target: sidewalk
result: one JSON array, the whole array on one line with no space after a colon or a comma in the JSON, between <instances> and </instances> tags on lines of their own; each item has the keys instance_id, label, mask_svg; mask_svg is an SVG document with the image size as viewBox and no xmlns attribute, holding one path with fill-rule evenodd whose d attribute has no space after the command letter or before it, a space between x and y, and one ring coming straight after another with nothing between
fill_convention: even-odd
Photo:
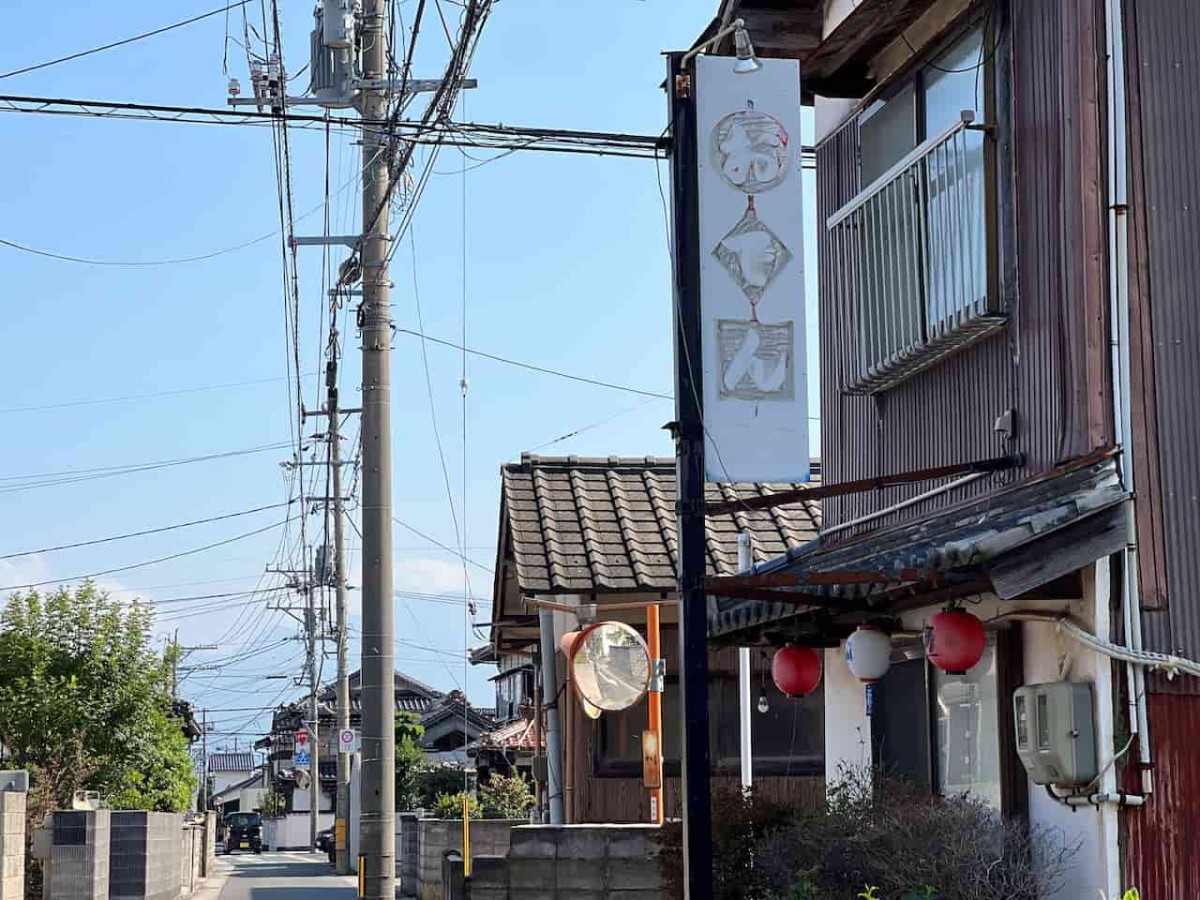
<instances>
[{"instance_id":1,"label":"sidewalk","mask_svg":"<svg viewBox=\"0 0 1200 900\"><path fill-rule=\"evenodd\" d=\"M217 856L213 861L211 872L197 891L191 895L190 900L217 900L226 882L234 870L228 861Z\"/></svg>"}]
</instances>

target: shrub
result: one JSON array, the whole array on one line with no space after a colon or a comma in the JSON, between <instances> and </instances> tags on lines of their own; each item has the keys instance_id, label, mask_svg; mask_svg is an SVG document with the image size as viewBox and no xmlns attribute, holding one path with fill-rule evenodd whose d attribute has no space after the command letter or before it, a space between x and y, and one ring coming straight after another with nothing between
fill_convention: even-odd
<instances>
[{"instance_id":1,"label":"shrub","mask_svg":"<svg viewBox=\"0 0 1200 900\"><path fill-rule=\"evenodd\" d=\"M433 817L440 819L461 819L463 814L463 800L467 795L463 791L455 794L443 793L437 796L433 805ZM468 797L469 818L480 818L479 805L475 798Z\"/></svg>"},{"instance_id":2,"label":"shrub","mask_svg":"<svg viewBox=\"0 0 1200 900\"><path fill-rule=\"evenodd\" d=\"M537 801L528 783L519 773L509 777L494 775L484 784L479 787L478 795L483 817L501 819L526 819Z\"/></svg>"},{"instance_id":3,"label":"shrub","mask_svg":"<svg viewBox=\"0 0 1200 900\"><path fill-rule=\"evenodd\" d=\"M753 883L753 858L756 844L775 830L785 827L795 819L797 814L793 807L770 800L752 791L745 794L739 789L719 788L713 791L712 807L713 819L713 892L714 900L742 900L748 896L746 891ZM660 832L660 860L663 875L664 897L683 898L682 870L683 864L681 827L677 821L664 824ZM805 894L796 894L798 900L808 900ZM780 895L792 900L792 895Z\"/></svg>"},{"instance_id":4,"label":"shrub","mask_svg":"<svg viewBox=\"0 0 1200 900\"><path fill-rule=\"evenodd\" d=\"M931 796L927 788L888 777L869 768L847 768L830 788L824 810L789 815L783 823L765 809L743 819L727 818L714 803L714 884L716 897L752 900L810 900L814 898L849 898L865 895L883 900L1030 900L1058 890L1079 845L1066 843L1060 832L1003 820L980 799L965 794L946 798ZM682 897L678 884L679 858L665 842L662 857L668 897ZM745 801L745 809L754 810L754 801Z\"/></svg>"}]
</instances>

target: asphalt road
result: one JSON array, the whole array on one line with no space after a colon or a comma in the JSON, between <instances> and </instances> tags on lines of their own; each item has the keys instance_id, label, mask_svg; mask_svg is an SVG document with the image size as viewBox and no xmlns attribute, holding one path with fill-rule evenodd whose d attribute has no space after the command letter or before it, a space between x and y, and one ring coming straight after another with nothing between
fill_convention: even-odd
<instances>
[{"instance_id":1,"label":"asphalt road","mask_svg":"<svg viewBox=\"0 0 1200 900\"><path fill-rule=\"evenodd\" d=\"M265 852L261 854L241 853L220 857L221 863L232 867L219 895L219 900L353 900L357 897L356 880L352 877L333 875L325 855L302 852Z\"/></svg>"}]
</instances>

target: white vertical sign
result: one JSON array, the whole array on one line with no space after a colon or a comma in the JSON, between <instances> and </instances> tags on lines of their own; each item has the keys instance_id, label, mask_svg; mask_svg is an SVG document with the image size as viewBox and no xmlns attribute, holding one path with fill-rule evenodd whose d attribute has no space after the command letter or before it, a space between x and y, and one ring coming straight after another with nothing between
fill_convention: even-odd
<instances>
[{"instance_id":1,"label":"white vertical sign","mask_svg":"<svg viewBox=\"0 0 1200 900\"><path fill-rule=\"evenodd\" d=\"M765 59L758 71L736 74L732 57L702 56L697 59L697 120L703 367L706 479L711 482L802 482L810 477L805 352L802 183L800 168L800 74L798 61Z\"/></svg>"}]
</instances>

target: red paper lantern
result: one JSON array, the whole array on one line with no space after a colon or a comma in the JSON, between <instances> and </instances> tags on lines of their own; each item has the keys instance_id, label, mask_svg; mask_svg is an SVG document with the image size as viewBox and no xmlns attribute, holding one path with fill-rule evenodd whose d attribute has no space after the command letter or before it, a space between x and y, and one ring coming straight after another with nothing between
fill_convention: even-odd
<instances>
[{"instance_id":1,"label":"red paper lantern","mask_svg":"<svg viewBox=\"0 0 1200 900\"><path fill-rule=\"evenodd\" d=\"M812 692L820 682L822 674L822 653L813 647L785 646L776 652L772 661L772 676L775 684L783 694L794 697L804 696Z\"/></svg>"},{"instance_id":2,"label":"red paper lantern","mask_svg":"<svg viewBox=\"0 0 1200 900\"><path fill-rule=\"evenodd\" d=\"M984 652L986 639L983 624L978 617L962 609L955 609L942 612L934 616L925 630L924 639L927 658L940 669L951 674L963 674L979 662Z\"/></svg>"}]
</instances>

